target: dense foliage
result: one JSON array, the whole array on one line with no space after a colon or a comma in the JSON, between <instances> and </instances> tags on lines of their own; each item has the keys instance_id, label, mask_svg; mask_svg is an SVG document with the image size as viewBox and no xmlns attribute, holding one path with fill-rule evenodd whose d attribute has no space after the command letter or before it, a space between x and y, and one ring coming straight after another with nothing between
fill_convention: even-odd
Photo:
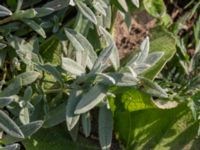
<instances>
[{"instance_id":1,"label":"dense foliage","mask_svg":"<svg viewBox=\"0 0 200 150\"><path fill-rule=\"evenodd\" d=\"M110 149L114 140L118 140L119 149L181 149L187 147L194 149L199 146L198 137L200 131L199 127L200 71L200 18L198 14L200 3L195 1L187 5L189 11L188 15L196 21L191 35L179 36L180 32L184 29L186 23L180 17L176 24L167 11L167 7L163 0L129 0L125 1L117 0L53 0L49 1L43 0L6 0L0 4L0 73L0 149L11 150L23 149L32 150L63 150L67 148L72 149ZM130 56L120 60L119 52L114 40L115 33L114 22L119 11L129 28L131 24L131 14L145 9L157 22L149 37L145 37L140 46L140 50L135 50ZM188 43L194 48L192 55L188 53ZM98 135L99 146L92 137ZM190 43L191 36L195 40Z\"/></svg>"}]
</instances>

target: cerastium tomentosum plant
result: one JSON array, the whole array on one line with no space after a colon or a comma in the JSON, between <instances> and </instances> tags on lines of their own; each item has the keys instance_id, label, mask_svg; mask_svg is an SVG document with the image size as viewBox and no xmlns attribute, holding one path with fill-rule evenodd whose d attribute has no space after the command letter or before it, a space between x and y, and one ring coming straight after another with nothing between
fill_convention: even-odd
<instances>
[{"instance_id":1,"label":"cerastium tomentosum plant","mask_svg":"<svg viewBox=\"0 0 200 150\"><path fill-rule=\"evenodd\" d=\"M143 89L148 93L160 97L167 97L166 92L161 87L150 80L143 77L141 74L151 67L163 56L163 52L154 52L149 54L149 37L145 38L141 45L140 50L137 54L124 65L120 65L120 60L117 48L111 34L107 31L112 31L114 21L113 16L112 7L116 2L105 1L101 0L88 1L76 0L72 1L66 0L55 0L45 3L32 2L28 3L22 0L18 0L15 11L10 10L4 6L0 4L0 17L4 17L0 22L1 27L0 31L1 35L0 44L0 66L3 71L2 78L0 84L1 91L0 96L0 128L5 133L1 138L3 144L11 144L5 147L15 149L19 148L19 144L13 144L12 143L18 142L30 136L42 127L49 128L59 124L66 120L67 126L74 141L79 130L79 123L81 121L83 132L87 138L91 132L91 110L96 107L99 107L99 138L102 149L109 149L111 145L113 125L112 114L109 104L108 97L115 96L113 92L113 87L133 87ZM133 4L139 6L139 0L132 0ZM31 7L38 4L36 8ZM68 17L73 19L66 20ZM122 2L118 1L119 5Z\"/></svg>"}]
</instances>

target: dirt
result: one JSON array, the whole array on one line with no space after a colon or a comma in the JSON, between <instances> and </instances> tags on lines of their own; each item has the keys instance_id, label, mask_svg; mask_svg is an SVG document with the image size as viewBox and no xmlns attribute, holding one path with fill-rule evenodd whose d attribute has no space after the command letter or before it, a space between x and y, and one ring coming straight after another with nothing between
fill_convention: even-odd
<instances>
[{"instance_id":1,"label":"dirt","mask_svg":"<svg viewBox=\"0 0 200 150\"><path fill-rule=\"evenodd\" d=\"M123 19L123 18L120 13L117 14L115 24L115 34L114 38L119 51L120 58L123 58L133 51L135 49L139 48L140 45L144 38L149 35L149 30L154 27L155 23L155 19L154 19L150 16L144 11L143 12L133 15L131 21L131 25L128 29L128 27Z\"/></svg>"}]
</instances>

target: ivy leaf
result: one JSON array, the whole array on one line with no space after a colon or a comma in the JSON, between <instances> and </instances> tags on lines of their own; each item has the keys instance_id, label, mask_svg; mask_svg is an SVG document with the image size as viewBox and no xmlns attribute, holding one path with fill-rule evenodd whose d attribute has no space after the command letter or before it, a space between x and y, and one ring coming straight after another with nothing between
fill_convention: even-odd
<instances>
[{"instance_id":1,"label":"ivy leaf","mask_svg":"<svg viewBox=\"0 0 200 150\"><path fill-rule=\"evenodd\" d=\"M1 5L0 6L0 17L4 17L12 15L12 12L7 8Z\"/></svg>"},{"instance_id":2,"label":"ivy leaf","mask_svg":"<svg viewBox=\"0 0 200 150\"><path fill-rule=\"evenodd\" d=\"M113 122L112 114L111 110L107 109L107 106L105 105L100 108L99 117L99 129L98 134L99 132L99 137L100 143L102 150L109 150L111 146L112 138Z\"/></svg>"},{"instance_id":3,"label":"ivy leaf","mask_svg":"<svg viewBox=\"0 0 200 150\"><path fill-rule=\"evenodd\" d=\"M4 131L11 136L19 138L24 138L24 136L22 132L16 123L6 114L2 111L0 109L0 128Z\"/></svg>"},{"instance_id":4,"label":"ivy leaf","mask_svg":"<svg viewBox=\"0 0 200 150\"><path fill-rule=\"evenodd\" d=\"M81 1L76 0L75 2L77 6L83 15L89 20L96 25L97 24L97 20L95 15L89 7Z\"/></svg>"},{"instance_id":5,"label":"ivy leaf","mask_svg":"<svg viewBox=\"0 0 200 150\"><path fill-rule=\"evenodd\" d=\"M86 112L92 109L93 108L103 100L106 96L106 91L107 91L106 87L105 87L101 85L97 85L93 86L86 94L84 94L80 101L77 105L74 113L77 114L81 114Z\"/></svg>"}]
</instances>

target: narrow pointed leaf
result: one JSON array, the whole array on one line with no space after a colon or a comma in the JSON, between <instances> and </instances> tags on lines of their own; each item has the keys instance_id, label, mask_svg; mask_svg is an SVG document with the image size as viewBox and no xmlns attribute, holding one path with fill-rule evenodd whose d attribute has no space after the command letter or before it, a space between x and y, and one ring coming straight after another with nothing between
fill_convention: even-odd
<instances>
[{"instance_id":1,"label":"narrow pointed leaf","mask_svg":"<svg viewBox=\"0 0 200 150\"><path fill-rule=\"evenodd\" d=\"M6 97L11 95L15 95L18 94L19 90L20 91L22 84L21 79L17 79L19 80L15 80L8 85L0 94L2 97Z\"/></svg>"},{"instance_id":2,"label":"narrow pointed leaf","mask_svg":"<svg viewBox=\"0 0 200 150\"><path fill-rule=\"evenodd\" d=\"M96 24L97 24L97 20L95 15L89 7L81 1L76 0L76 3L79 9L84 16L93 23Z\"/></svg>"},{"instance_id":3,"label":"narrow pointed leaf","mask_svg":"<svg viewBox=\"0 0 200 150\"><path fill-rule=\"evenodd\" d=\"M24 138L24 136L22 132L16 123L6 114L2 111L0 109L0 128L4 131L11 136L19 138Z\"/></svg>"},{"instance_id":4,"label":"narrow pointed leaf","mask_svg":"<svg viewBox=\"0 0 200 150\"><path fill-rule=\"evenodd\" d=\"M140 82L141 80L143 87L144 85L145 91L146 92L153 95L154 96L162 97L167 98L168 96L168 94L163 90L165 89L163 89L156 83L155 83L152 81L146 78L140 77Z\"/></svg>"},{"instance_id":5,"label":"narrow pointed leaf","mask_svg":"<svg viewBox=\"0 0 200 150\"><path fill-rule=\"evenodd\" d=\"M103 100L106 96L106 91L107 91L106 87L105 87L101 85L97 85L93 86L86 94L84 94L82 98L76 107L75 114L81 114L86 112L92 109L93 108Z\"/></svg>"},{"instance_id":6,"label":"narrow pointed leaf","mask_svg":"<svg viewBox=\"0 0 200 150\"><path fill-rule=\"evenodd\" d=\"M164 54L164 52L152 52L154 53L150 53L145 61L146 64L148 64L152 66L161 59L161 58Z\"/></svg>"},{"instance_id":7,"label":"narrow pointed leaf","mask_svg":"<svg viewBox=\"0 0 200 150\"><path fill-rule=\"evenodd\" d=\"M99 132L99 137L100 143L102 150L109 150L111 146L112 138L113 123L112 114L111 110L108 110L106 105L105 105L101 107L99 114L99 129L98 134Z\"/></svg>"},{"instance_id":8,"label":"narrow pointed leaf","mask_svg":"<svg viewBox=\"0 0 200 150\"><path fill-rule=\"evenodd\" d=\"M30 123L22 126L20 128L23 133L25 137L28 137L32 135L38 131L42 126L44 122L41 120L37 121L31 122Z\"/></svg>"},{"instance_id":9,"label":"narrow pointed leaf","mask_svg":"<svg viewBox=\"0 0 200 150\"><path fill-rule=\"evenodd\" d=\"M131 0L134 5L139 8L140 5L139 0Z\"/></svg>"},{"instance_id":10,"label":"narrow pointed leaf","mask_svg":"<svg viewBox=\"0 0 200 150\"><path fill-rule=\"evenodd\" d=\"M22 82L22 86L25 86L30 84L36 81L40 75L40 73L35 71L28 71L30 72L25 72L17 76L15 80L21 80Z\"/></svg>"},{"instance_id":11,"label":"narrow pointed leaf","mask_svg":"<svg viewBox=\"0 0 200 150\"><path fill-rule=\"evenodd\" d=\"M136 61L136 63L140 64L141 63L145 61L148 55L149 51L150 44L149 43L149 37L145 38L140 47L141 51Z\"/></svg>"},{"instance_id":12,"label":"narrow pointed leaf","mask_svg":"<svg viewBox=\"0 0 200 150\"><path fill-rule=\"evenodd\" d=\"M79 76L85 73L85 69L80 65L73 60L69 58L62 58L62 68L66 71L74 75L78 75Z\"/></svg>"},{"instance_id":13,"label":"narrow pointed leaf","mask_svg":"<svg viewBox=\"0 0 200 150\"><path fill-rule=\"evenodd\" d=\"M63 103L61 104L54 109L50 111L49 112L45 117L44 127L46 128L50 128L55 126L65 121L66 104L67 103Z\"/></svg>"},{"instance_id":14,"label":"narrow pointed leaf","mask_svg":"<svg viewBox=\"0 0 200 150\"><path fill-rule=\"evenodd\" d=\"M66 121L68 129L68 130L72 130L78 122L79 120L79 118L81 116L74 114L75 109L81 97L81 93L83 92L79 91L74 90L74 92L73 90L70 94L66 108Z\"/></svg>"},{"instance_id":15,"label":"narrow pointed leaf","mask_svg":"<svg viewBox=\"0 0 200 150\"><path fill-rule=\"evenodd\" d=\"M12 15L12 12L7 8L1 5L0 6L0 17L3 17Z\"/></svg>"},{"instance_id":16,"label":"narrow pointed leaf","mask_svg":"<svg viewBox=\"0 0 200 150\"><path fill-rule=\"evenodd\" d=\"M8 97L0 97L0 108L2 108L8 105L12 102L14 101L15 97L14 96L10 96Z\"/></svg>"},{"instance_id":17,"label":"narrow pointed leaf","mask_svg":"<svg viewBox=\"0 0 200 150\"><path fill-rule=\"evenodd\" d=\"M114 40L113 42L112 37L108 31L104 28L100 26L99 29L101 33L102 33L104 37L107 42L108 45L114 44L113 45L112 53L110 55L110 59L116 71L120 66L120 63L119 52L116 46Z\"/></svg>"},{"instance_id":18,"label":"narrow pointed leaf","mask_svg":"<svg viewBox=\"0 0 200 150\"><path fill-rule=\"evenodd\" d=\"M107 63L110 56L112 52L113 48L114 45L112 44L110 45L104 49L103 49L95 63L93 67L93 70L97 72L101 72L103 68L106 64Z\"/></svg>"},{"instance_id":19,"label":"narrow pointed leaf","mask_svg":"<svg viewBox=\"0 0 200 150\"><path fill-rule=\"evenodd\" d=\"M85 137L88 137L90 135L91 129L91 120L90 113L88 112L86 113L81 116L82 122L83 132L85 135Z\"/></svg>"},{"instance_id":20,"label":"narrow pointed leaf","mask_svg":"<svg viewBox=\"0 0 200 150\"><path fill-rule=\"evenodd\" d=\"M35 22L36 21L31 20L23 19L23 22L27 24L29 26L36 32L44 38L46 38L46 34L42 27Z\"/></svg>"},{"instance_id":21,"label":"narrow pointed leaf","mask_svg":"<svg viewBox=\"0 0 200 150\"><path fill-rule=\"evenodd\" d=\"M6 145L3 150L20 150L20 145L18 144L13 144L9 145ZM0 149L1 150L1 147Z\"/></svg>"}]
</instances>

